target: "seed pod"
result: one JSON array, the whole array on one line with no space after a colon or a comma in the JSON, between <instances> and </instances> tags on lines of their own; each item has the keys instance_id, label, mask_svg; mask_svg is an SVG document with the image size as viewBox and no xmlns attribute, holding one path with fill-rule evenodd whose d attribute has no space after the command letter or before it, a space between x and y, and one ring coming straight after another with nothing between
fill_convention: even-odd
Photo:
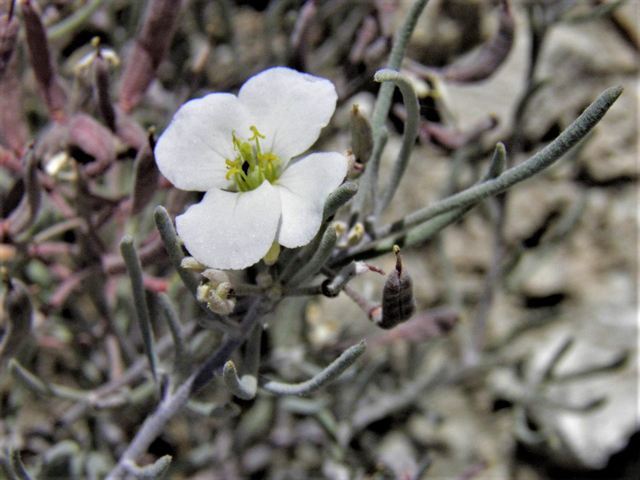
<instances>
[{"instance_id":1,"label":"seed pod","mask_svg":"<svg viewBox=\"0 0 640 480\"><path fill-rule=\"evenodd\" d=\"M375 0L373 2L378 14L378 19L383 37L390 38L393 36L394 30L394 20L399 4L399 0Z\"/></svg>"},{"instance_id":2,"label":"seed pod","mask_svg":"<svg viewBox=\"0 0 640 480\"><path fill-rule=\"evenodd\" d=\"M403 322L407 321L415 312L415 303L412 288L412 280L408 273L403 267L400 249L397 245L393 247L397 258L395 268L388 277L383 290L382 309L382 313L381 317L375 318L374 322L383 329L390 329Z\"/></svg>"},{"instance_id":3,"label":"seed pod","mask_svg":"<svg viewBox=\"0 0 640 480\"><path fill-rule=\"evenodd\" d=\"M301 71L305 71L306 62L308 53L309 41L309 34L313 25L316 20L317 8L317 4L316 0L307 0L302 7L300 11L292 33L290 39L290 44L292 51L292 66Z\"/></svg>"},{"instance_id":4,"label":"seed pod","mask_svg":"<svg viewBox=\"0 0 640 480\"><path fill-rule=\"evenodd\" d=\"M95 103L105 123L113 133L116 131L116 112L110 96L110 81L108 69L109 65L98 49L93 60L93 93Z\"/></svg>"},{"instance_id":5,"label":"seed pod","mask_svg":"<svg viewBox=\"0 0 640 480\"><path fill-rule=\"evenodd\" d=\"M176 31L181 4L181 0L150 0L147 5L142 26L132 50L127 59L120 87L119 106L127 114L136 108L141 102L149 86L156 76L157 69L166 56Z\"/></svg>"},{"instance_id":6,"label":"seed pod","mask_svg":"<svg viewBox=\"0 0 640 480\"><path fill-rule=\"evenodd\" d=\"M515 37L515 21L508 0L501 0L499 15L499 25L498 30L495 34L468 57L452 64L442 71L443 77L447 80L459 83L470 83L483 80L493 75L506 59L512 48Z\"/></svg>"},{"instance_id":7,"label":"seed pod","mask_svg":"<svg viewBox=\"0 0 640 480\"><path fill-rule=\"evenodd\" d=\"M349 54L349 59L353 64L357 64L363 61L365 48L374 41L378 32L378 25L374 17L368 16L363 21L362 25L357 32L355 40Z\"/></svg>"},{"instance_id":8,"label":"seed pod","mask_svg":"<svg viewBox=\"0 0 640 480\"><path fill-rule=\"evenodd\" d=\"M354 104L350 113L350 129L353 153L357 162L363 165L369 160L373 150L373 132L371 124L367 118L361 112L357 104Z\"/></svg>"},{"instance_id":9,"label":"seed pod","mask_svg":"<svg viewBox=\"0 0 640 480\"><path fill-rule=\"evenodd\" d=\"M53 120L61 121L65 118L66 93L61 86L52 58L52 54L47 37L46 30L41 20L40 14L36 7L28 0L22 0L21 5L26 40L30 63L32 67L43 98L49 114Z\"/></svg>"},{"instance_id":10,"label":"seed pod","mask_svg":"<svg viewBox=\"0 0 640 480\"><path fill-rule=\"evenodd\" d=\"M3 74L9 62L14 55L15 47L17 40L19 28L19 24L16 18L3 15L0 19L0 76Z\"/></svg>"},{"instance_id":11,"label":"seed pod","mask_svg":"<svg viewBox=\"0 0 640 480\"><path fill-rule=\"evenodd\" d=\"M483 135L496 127L499 121L496 116L490 114L481 119L467 131L459 131L444 127L439 123L425 121L421 123L420 128L422 136L428 138L432 144L436 145L447 151L455 151L474 143L478 141Z\"/></svg>"},{"instance_id":12,"label":"seed pod","mask_svg":"<svg viewBox=\"0 0 640 480\"><path fill-rule=\"evenodd\" d=\"M25 121L23 110L22 96L20 92L20 79L18 57L15 53L15 48L18 36L19 26L18 20L14 17L2 16L0 20L0 144L15 152L22 152L28 138L28 131Z\"/></svg>"}]
</instances>

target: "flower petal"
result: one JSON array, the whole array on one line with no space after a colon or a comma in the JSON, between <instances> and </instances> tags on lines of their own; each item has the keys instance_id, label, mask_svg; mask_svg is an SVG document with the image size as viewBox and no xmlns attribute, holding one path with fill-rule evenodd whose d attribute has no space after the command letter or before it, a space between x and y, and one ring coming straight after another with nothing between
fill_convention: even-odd
<instances>
[{"instance_id":1,"label":"flower petal","mask_svg":"<svg viewBox=\"0 0 640 480\"><path fill-rule=\"evenodd\" d=\"M335 110L337 95L334 85L329 80L298 72L289 68L278 67L267 70L249 79L239 91L238 98L255 120L255 126L265 138L263 142L266 151L272 152L282 160L284 167L292 157L303 153L311 147L317 139L322 128L328 124Z\"/></svg>"},{"instance_id":2,"label":"flower petal","mask_svg":"<svg viewBox=\"0 0 640 480\"><path fill-rule=\"evenodd\" d=\"M347 172L347 160L343 155L333 152L312 154L289 166L284 172L275 186L279 190L282 206L282 214L277 239L278 243L286 247L293 248L309 243L319 230L322 219L324 204L329 194L341 184Z\"/></svg>"},{"instance_id":3,"label":"flower petal","mask_svg":"<svg viewBox=\"0 0 640 480\"><path fill-rule=\"evenodd\" d=\"M185 190L207 191L213 188L227 188L233 183L226 179L227 170L225 159L233 160L237 154L233 150L232 131L249 132L250 118L244 107L235 95L224 93L213 93L186 103L177 111L168 127L164 131L158 140L155 149L156 162L162 174L178 188Z\"/></svg>"},{"instance_id":4,"label":"flower petal","mask_svg":"<svg viewBox=\"0 0 640 480\"><path fill-rule=\"evenodd\" d=\"M277 189L268 182L264 182L257 189L243 193L235 193L216 189L208 191L200 203L192 206L183 214L176 218L176 229L190 254L201 263L211 268L228 269L242 269L255 263L265 256L275 239L281 213L281 205Z\"/></svg>"}]
</instances>

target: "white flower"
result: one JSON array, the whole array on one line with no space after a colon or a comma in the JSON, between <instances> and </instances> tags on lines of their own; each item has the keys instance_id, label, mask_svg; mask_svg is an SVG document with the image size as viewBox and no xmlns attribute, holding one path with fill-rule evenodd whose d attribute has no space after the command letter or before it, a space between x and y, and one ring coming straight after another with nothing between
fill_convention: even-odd
<instances>
[{"instance_id":1,"label":"white flower","mask_svg":"<svg viewBox=\"0 0 640 480\"><path fill-rule=\"evenodd\" d=\"M179 189L207 192L201 201L176 218L176 229L190 254L203 264L218 269L242 269L255 263L264 257L275 242L289 248L305 245L315 236L321 224L324 203L328 195L342 183L347 171L347 162L344 156L334 152L314 153L290 163L291 159L303 153L314 144L322 128L327 125L335 109L337 94L331 81L284 68L272 68L252 77L243 85L238 94L214 93L188 102L179 109L157 142L155 156L160 171Z\"/></svg>"}]
</instances>

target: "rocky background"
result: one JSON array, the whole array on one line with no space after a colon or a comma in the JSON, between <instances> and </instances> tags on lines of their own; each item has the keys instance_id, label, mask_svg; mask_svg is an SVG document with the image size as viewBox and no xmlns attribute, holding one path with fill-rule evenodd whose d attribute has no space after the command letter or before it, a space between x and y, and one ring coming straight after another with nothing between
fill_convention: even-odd
<instances>
[{"instance_id":1,"label":"rocky background","mask_svg":"<svg viewBox=\"0 0 640 480\"><path fill-rule=\"evenodd\" d=\"M267 375L298 382L330 362L337 352L365 337L369 346L363 359L332 386L308 398L276 397L262 392L254 401L235 400L219 381L206 389L192 408L175 418L141 464L172 454L169 478L334 478L458 478L462 479L631 478L638 477L638 231L638 87L640 7L636 1L510 1L507 21L503 2L487 0L431 0L420 18L402 71L414 78L424 123L408 170L386 218L392 220L473 183L486 167L497 141L504 141L511 166L527 159L559 134L608 86L623 85L626 91L588 138L553 167L508 192L501 200L490 199L426 244L403 251L404 262L413 279L419 313L401 328L383 332L343 293L336 298L292 298L271 317L262 354ZM18 449L33 478L103 478L154 406L153 388L144 372L115 390L119 397L100 394L103 385L113 385L140 357L141 347L117 242L125 232L135 236L145 271L145 287L152 292L167 292L179 307L184 324L198 315L170 266L153 226L153 207L162 203L175 215L194 199L173 190L154 170L147 128L160 132L184 100L212 91L234 91L250 76L273 65L285 65L333 80L340 95L338 110L318 149L350 149L349 112L354 103L370 115L377 90L372 74L385 65L391 40L412 2L392 0L305 2L296 1L72 2L16 2L16 46L10 46L9 23L2 23L0 95L0 259L8 275L26 283L33 307L33 324L18 348L7 348L11 326L4 303L0 376L0 447ZM505 29L512 22L513 42L484 78L463 80L447 73L447 65L478 66L477 53ZM400 149L403 112L399 93L389 122L390 136L383 158L383 179ZM194 323L189 348L193 358L204 358L218 337ZM353 281L353 287L372 300L380 300L385 277L369 274ZM165 5L153 45L143 41L152 7ZM37 212L14 214L33 187L43 193ZM48 41L30 45L31 11L44 23ZM396 259L390 254L367 261L389 273ZM7 366L13 357L34 379ZM481 331L481 350L468 348ZM6 18L10 2L2 1L0 13ZM167 328L156 322L157 339Z\"/></svg>"}]
</instances>

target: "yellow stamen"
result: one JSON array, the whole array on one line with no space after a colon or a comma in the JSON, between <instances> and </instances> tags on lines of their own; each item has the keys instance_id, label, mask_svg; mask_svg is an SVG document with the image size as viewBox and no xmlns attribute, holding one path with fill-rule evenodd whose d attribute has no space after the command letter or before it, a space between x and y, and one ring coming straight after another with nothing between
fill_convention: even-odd
<instances>
[{"instance_id":1,"label":"yellow stamen","mask_svg":"<svg viewBox=\"0 0 640 480\"><path fill-rule=\"evenodd\" d=\"M260 134L255 126L251 126L250 129L254 134L251 138L248 139L248 141L255 141L256 145L256 150L258 157L261 155L261 151L259 142L258 138L265 138L264 136Z\"/></svg>"},{"instance_id":2,"label":"yellow stamen","mask_svg":"<svg viewBox=\"0 0 640 480\"><path fill-rule=\"evenodd\" d=\"M258 187L266 180L272 183L277 180L279 169L275 166L275 162L280 162L280 159L275 155L271 153L262 153L259 139L263 139L266 137L261 134L255 126L251 126L250 129L253 135L246 140L248 141L243 141L236 136L234 130L232 133L233 150L238 153L235 160L224 159L228 170L226 177L228 181L233 178L238 190L244 192L252 190ZM253 146L250 142L256 142Z\"/></svg>"},{"instance_id":3,"label":"yellow stamen","mask_svg":"<svg viewBox=\"0 0 640 480\"><path fill-rule=\"evenodd\" d=\"M247 140L249 141L253 141L259 139L257 138L261 138L264 139L265 137L261 134L259 132L255 126L251 126L250 129L254 134L255 135Z\"/></svg>"}]
</instances>

